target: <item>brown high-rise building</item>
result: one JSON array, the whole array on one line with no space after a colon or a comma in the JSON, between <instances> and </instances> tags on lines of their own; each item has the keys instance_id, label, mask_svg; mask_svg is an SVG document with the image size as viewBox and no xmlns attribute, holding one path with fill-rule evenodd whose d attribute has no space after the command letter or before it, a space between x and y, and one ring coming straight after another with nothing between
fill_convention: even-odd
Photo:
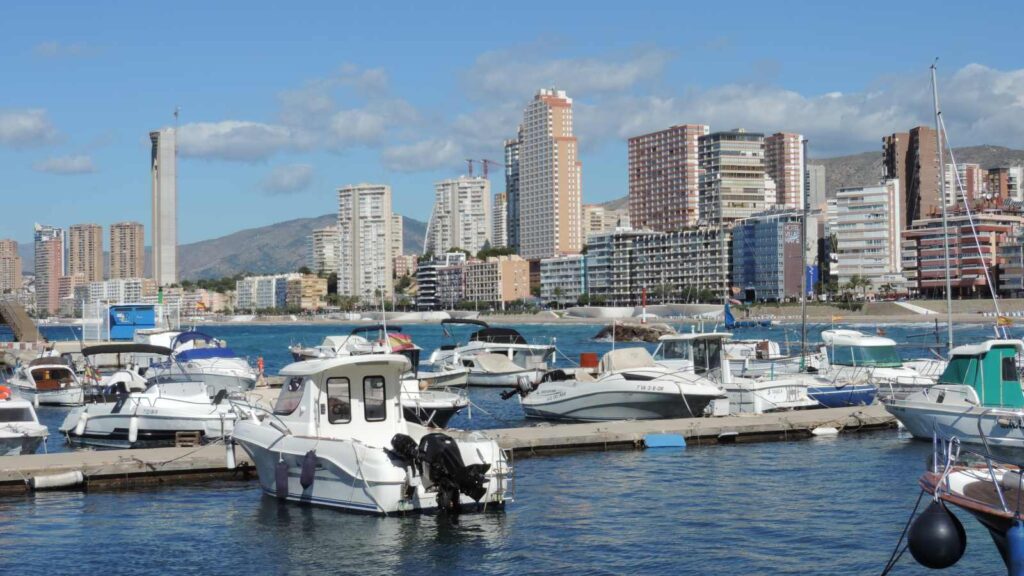
<instances>
[{"instance_id":1,"label":"brown high-rise building","mask_svg":"<svg viewBox=\"0 0 1024 576\"><path fill-rule=\"evenodd\" d=\"M22 261L18 254L18 244L15 240L5 239L0 239L0 294L17 292L22 287Z\"/></svg>"},{"instance_id":2,"label":"brown high-rise building","mask_svg":"<svg viewBox=\"0 0 1024 576\"><path fill-rule=\"evenodd\" d=\"M58 236L42 237L35 244L35 279L37 311L41 315L45 314L49 315L56 314L59 310L59 282L63 274L63 266L64 248L62 238Z\"/></svg>"},{"instance_id":3,"label":"brown high-rise building","mask_svg":"<svg viewBox=\"0 0 1024 576\"><path fill-rule=\"evenodd\" d=\"M698 138L709 134L709 126L701 124L685 124L630 138L628 142L629 206L629 221L634 228L658 231L672 231L695 226L699 218L698 208L699 200L700 177L703 173L699 159Z\"/></svg>"},{"instance_id":4,"label":"brown high-rise building","mask_svg":"<svg viewBox=\"0 0 1024 576\"><path fill-rule=\"evenodd\" d=\"M776 195L775 204L782 207L802 210L804 201L804 181L802 135L798 134L781 132L765 137L765 170L767 175L772 178L776 186Z\"/></svg>"},{"instance_id":5,"label":"brown high-rise building","mask_svg":"<svg viewBox=\"0 0 1024 576\"><path fill-rule=\"evenodd\" d=\"M104 257L102 230L102 226L94 224L78 224L70 227L68 237L68 276L73 276L80 273L84 276L86 282L98 282L103 280L103 269Z\"/></svg>"},{"instance_id":6,"label":"brown high-rise building","mask_svg":"<svg viewBox=\"0 0 1024 576\"><path fill-rule=\"evenodd\" d=\"M144 229L143 224L136 222L120 222L110 225L110 279L144 278Z\"/></svg>"},{"instance_id":7,"label":"brown high-rise building","mask_svg":"<svg viewBox=\"0 0 1024 576\"><path fill-rule=\"evenodd\" d=\"M895 133L883 138L883 175L885 179L897 178L900 182L900 191L901 211L904 216L903 229L907 229L915 220L925 218L936 213L941 209L940 199L938 160L936 145L936 134L934 130L925 126L918 126L905 133Z\"/></svg>"}]
</instances>

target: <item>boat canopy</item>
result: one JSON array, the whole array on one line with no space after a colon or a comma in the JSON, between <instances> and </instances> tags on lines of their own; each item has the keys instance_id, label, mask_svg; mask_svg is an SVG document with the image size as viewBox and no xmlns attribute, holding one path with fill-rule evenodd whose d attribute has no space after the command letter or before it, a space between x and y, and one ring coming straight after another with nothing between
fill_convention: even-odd
<instances>
[{"instance_id":1,"label":"boat canopy","mask_svg":"<svg viewBox=\"0 0 1024 576\"><path fill-rule=\"evenodd\" d=\"M879 336L871 336L855 330L843 330L826 330L822 332L821 336L825 344L832 346L888 347L896 347L895 341L891 339Z\"/></svg>"},{"instance_id":2,"label":"boat canopy","mask_svg":"<svg viewBox=\"0 0 1024 576\"><path fill-rule=\"evenodd\" d=\"M475 325L487 328L490 325L486 322L481 320L465 318L451 318L447 319L441 319L441 325L458 324Z\"/></svg>"},{"instance_id":3,"label":"boat canopy","mask_svg":"<svg viewBox=\"0 0 1024 576\"><path fill-rule=\"evenodd\" d=\"M68 367L72 365L71 359L63 356L43 356L31 360L29 364L30 367L43 366L57 366Z\"/></svg>"},{"instance_id":4,"label":"boat canopy","mask_svg":"<svg viewBox=\"0 0 1024 576\"><path fill-rule=\"evenodd\" d=\"M351 334L357 334L361 332L386 331L387 332L401 332L401 326L385 326L381 324L373 324L375 325L359 326L352 329Z\"/></svg>"},{"instance_id":5,"label":"boat canopy","mask_svg":"<svg viewBox=\"0 0 1024 576\"><path fill-rule=\"evenodd\" d=\"M960 346L952 350L951 357L946 369L939 379L939 384L955 384L971 386L975 391L983 407L1017 408L1024 408L1024 401L1016 359L1017 355L1024 351L1024 343L1020 340L989 340L980 344Z\"/></svg>"},{"instance_id":6,"label":"boat canopy","mask_svg":"<svg viewBox=\"0 0 1024 576\"><path fill-rule=\"evenodd\" d=\"M171 342L171 348L176 348L183 344L197 340L212 343L218 342L217 339L205 333L194 331L186 331L188 332L183 332L174 337Z\"/></svg>"},{"instance_id":7,"label":"boat canopy","mask_svg":"<svg viewBox=\"0 0 1024 576\"><path fill-rule=\"evenodd\" d=\"M606 372L657 367L657 364L646 348L636 347L630 348L622 348L605 353L600 362L600 372Z\"/></svg>"},{"instance_id":8,"label":"boat canopy","mask_svg":"<svg viewBox=\"0 0 1024 576\"><path fill-rule=\"evenodd\" d=\"M195 360L221 358L236 358L237 354L230 348L222 347L224 348L197 348L185 350L177 353L174 357L178 360L184 362Z\"/></svg>"},{"instance_id":9,"label":"boat canopy","mask_svg":"<svg viewBox=\"0 0 1024 576\"><path fill-rule=\"evenodd\" d=\"M505 374L521 372L525 369L514 363L503 354L489 353L481 353L472 356L472 361L483 371L490 374Z\"/></svg>"},{"instance_id":10,"label":"boat canopy","mask_svg":"<svg viewBox=\"0 0 1024 576\"><path fill-rule=\"evenodd\" d=\"M149 354L154 354L164 356L168 356L173 352L169 348L155 345L138 343L120 343L116 344L104 344L89 346L82 348L81 352L83 356L90 356L104 354L126 354L130 353Z\"/></svg>"},{"instance_id":11,"label":"boat canopy","mask_svg":"<svg viewBox=\"0 0 1024 576\"><path fill-rule=\"evenodd\" d=\"M528 344L525 338L516 330L509 328L488 327L473 333L470 337L470 341L478 341L491 343L508 344Z\"/></svg>"}]
</instances>

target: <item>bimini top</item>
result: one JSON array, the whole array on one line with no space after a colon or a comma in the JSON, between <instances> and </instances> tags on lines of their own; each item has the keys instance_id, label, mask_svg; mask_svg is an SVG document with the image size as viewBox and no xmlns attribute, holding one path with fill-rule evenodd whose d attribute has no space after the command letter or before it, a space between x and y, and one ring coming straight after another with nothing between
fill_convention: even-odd
<instances>
[{"instance_id":1,"label":"bimini top","mask_svg":"<svg viewBox=\"0 0 1024 576\"><path fill-rule=\"evenodd\" d=\"M104 344L89 346L82 348L81 352L83 356L90 356L102 354L122 354L129 353L152 354L167 356L171 355L172 351L167 347L138 343L120 343L116 344Z\"/></svg>"},{"instance_id":2,"label":"bimini top","mask_svg":"<svg viewBox=\"0 0 1024 576\"><path fill-rule=\"evenodd\" d=\"M331 369L352 365L392 364L397 366L402 373L412 369L412 364L406 356L399 354L365 354L367 355L343 356L324 358L317 358L289 364L280 371L281 376L312 376Z\"/></svg>"},{"instance_id":3,"label":"bimini top","mask_svg":"<svg viewBox=\"0 0 1024 576\"><path fill-rule=\"evenodd\" d=\"M659 337L658 341L688 341L705 339L703 340L728 340L732 338L733 334L728 332L711 332L705 333L695 332L693 333L667 334Z\"/></svg>"},{"instance_id":4,"label":"bimini top","mask_svg":"<svg viewBox=\"0 0 1024 576\"><path fill-rule=\"evenodd\" d=\"M183 362L195 360L222 358L235 358L239 356L230 348L224 347L214 347L212 348L195 348L182 351L175 354L176 359Z\"/></svg>"},{"instance_id":5,"label":"bimini top","mask_svg":"<svg viewBox=\"0 0 1024 576\"><path fill-rule=\"evenodd\" d=\"M174 337L171 343L171 348L175 348L183 344L196 340L205 341L211 343L218 343L217 339L205 333L194 331L186 331L188 332L183 332Z\"/></svg>"},{"instance_id":6,"label":"bimini top","mask_svg":"<svg viewBox=\"0 0 1024 576\"><path fill-rule=\"evenodd\" d=\"M995 347L1015 347L1017 354L1024 353L1024 341L1017 339L1007 339L1005 340L987 340L979 344L963 345L954 348L951 352L951 356L978 356L988 352Z\"/></svg>"},{"instance_id":7,"label":"bimini top","mask_svg":"<svg viewBox=\"0 0 1024 576\"><path fill-rule=\"evenodd\" d=\"M447 319L442 319L440 323L443 325L454 324L458 324L475 325L485 327L485 328L490 326L487 322L481 320L466 318L449 318Z\"/></svg>"},{"instance_id":8,"label":"bimini top","mask_svg":"<svg viewBox=\"0 0 1024 576\"><path fill-rule=\"evenodd\" d=\"M855 330L838 329L836 330L826 330L822 332L821 336L826 345L835 346L848 346L871 347L892 346L896 345L895 341L891 339L879 336L871 336Z\"/></svg>"},{"instance_id":9,"label":"bimini top","mask_svg":"<svg viewBox=\"0 0 1024 576\"><path fill-rule=\"evenodd\" d=\"M470 341L478 341L491 343L510 344L528 344L525 338L516 330L509 328L488 327L475 332L470 337Z\"/></svg>"}]
</instances>

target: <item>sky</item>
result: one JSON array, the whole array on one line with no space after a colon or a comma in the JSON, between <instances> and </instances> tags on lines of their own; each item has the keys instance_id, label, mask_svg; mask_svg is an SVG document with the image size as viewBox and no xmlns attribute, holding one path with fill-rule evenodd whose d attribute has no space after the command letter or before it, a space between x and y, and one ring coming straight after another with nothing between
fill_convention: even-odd
<instances>
[{"instance_id":1,"label":"sky","mask_svg":"<svg viewBox=\"0 0 1024 576\"><path fill-rule=\"evenodd\" d=\"M174 109L179 108L179 242L184 244L290 219L335 212L337 187L366 181L391 185L395 212L424 221L430 216L434 182L466 173L465 158L502 160L502 140L514 136L524 108L539 88L564 88L572 98L583 166L584 203L602 202L627 194L627 137L683 123L707 123L714 130L790 131L808 136L812 158L881 150L881 136L933 120L928 68L937 57L943 112L953 145L995 144L1024 149L1023 3L881 2L587 2L363 3L325 2L53 2L41 0L0 6L0 237L30 242L33 222L62 226L135 220L151 225L148 131L175 124ZM491 172L493 192L505 189L500 169Z\"/></svg>"}]
</instances>

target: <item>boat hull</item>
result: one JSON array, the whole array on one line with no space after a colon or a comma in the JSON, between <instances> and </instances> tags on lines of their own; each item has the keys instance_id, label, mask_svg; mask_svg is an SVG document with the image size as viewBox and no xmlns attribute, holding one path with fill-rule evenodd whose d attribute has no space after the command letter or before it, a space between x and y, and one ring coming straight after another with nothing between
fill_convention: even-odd
<instances>
[{"instance_id":1,"label":"boat hull","mask_svg":"<svg viewBox=\"0 0 1024 576\"><path fill-rule=\"evenodd\" d=\"M947 439L955 437L962 442L977 444L984 444L979 431L979 425L989 445L994 448L1003 448L1018 449L1024 448L1024 418L1013 419L993 414L983 414L986 408L955 405L928 404L896 401L885 404L885 408L916 438L930 441L935 434Z\"/></svg>"},{"instance_id":2,"label":"boat hull","mask_svg":"<svg viewBox=\"0 0 1024 576\"><path fill-rule=\"evenodd\" d=\"M442 372L419 372L417 376L421 382L425 382L427 387L433 389L441 389L449 387L466 386L469 381L469 374L468 370L463 369L461 370L449 370Z\"/></svg>"},{"instance_id":3,"label":"boat hull","mask_svg":"<svg viewBox=\"0 0 1024 576\"><path fill-rule=\"evenodd\" d=\"M873 403L878 392L877 386L868 384L850 384L843 386L808 386L806 394L823 408L835 408L868 405Z\"/></svg>"},{"instance_id":4,"label":"boat hull","mask_svg":"<svg viewBox=\"0 0 1024 576\"><path fill-rule=\"evenodd\" d=\"M26 454L34 454L45 439L45 435L37 436L24 435L22 436L14 436L0 435L0 456L14 456Z\"/></svg>"},{"instance_id":5,"label":"boat hull","mask_svg":"<svg viewBox=\"0 0 1024 576\"><path fill-rule=\"evenodd\" d=\"M235 419L234 414L214 412L202 415L189 415L170 409L143 408L133 413L129 407L122 412L114 412L115 404L91 404L91 405L73 410L61 425L60 430L66 437L69 443L105 447L128 448L166 446L175 445L179 433L199 433L203 443L230 435ZM137 432L135 442L131 442L130 433L133 418L136 418ZM87 414L86 422L81 434L76 430L83 413Z\"/></svg>"},{"instance_id":6,"label":"boat hull","mask_svg":"<svg viewBox=\"0 0 1024 576\"><path fill-rule=\"evenodd\" d=\"M701 416L713 397L687 397L685 403L678 391L665 392L631 391L597 391L575 394L566 394L559 390L543 391L543 384L540 389L531 393L521 404L526 418L561 421L582 422L687 418Z\"/></svg>"},{"instance_id":7,"label":"boat hull","mask_svg":"<svg viewBox=\"0 0 1024 576\"><path fill-rule=\"evenodd\" d=\"M543 370L531 369L525 369L521 371L502 373L492 373L470 370L467 378L469 385L480 387L489 387L508 388L516 386L519 378L524 377L529 379L533 382L538 381L543 374Z\"/></svg>"},{"instance_id":8,"label":"boat hull","mask_svg":"<svg viewBox=\"0 0 1024 576\"><path fill-rule=\"evenodd\" d=\"M83 387L77 386L55 390L39 391L34 388L19 386L13 386L15 392L22 398L34 404L45 406L79 406L83 404L85 400L85 395Z\"/></svg>"}]
</instances>

